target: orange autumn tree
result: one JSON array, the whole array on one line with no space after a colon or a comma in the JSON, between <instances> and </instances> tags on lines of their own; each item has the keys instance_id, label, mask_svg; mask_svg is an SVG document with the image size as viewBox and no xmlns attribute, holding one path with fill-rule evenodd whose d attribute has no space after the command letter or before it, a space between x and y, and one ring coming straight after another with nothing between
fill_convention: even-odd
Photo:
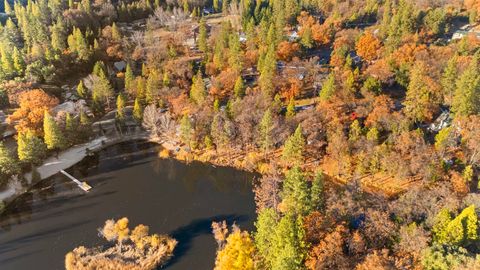
<instances>
[{"instance_id":1,"label":"orange autumn tree","mask_svg":"<svg viewBox=\"0 0 480 270\"><path fill-rule=\"evenodd\" d=\"M14 123L18 121L15 126L16 132L22 133L30 130L36 135L40 136L43 135L42 124L43 126L43 119L45 110L49 110L58 104L58 99L50 96L40 89L36 89L24 92L20 94L19 99L19 107L13 114L8 117L8 123Z\"/></svg>"},{"instance_id":2,"label":"orange autumn tree","mask_svg":"<svg viewBox=\"0 0 480 270\"><path fill-rule=\"evenodd\" d=\"M366 32L365 34L361 36L356 45L356 50L358 55L364 59L368 61L371 61L377 58L378 54L378 52L382 46L380 40L375 37L371 32Z\"/></svg>"},{"instance_id":3,"label":"orange autumn tree","mask_svg":"<svg viewBox=\"0 0 480 270\"><path fill-rule=\"evenodd\" d=\"M296 78L289 78L286 86L282 88L281 96L284 98L288 101L289 100L294 99L300 94L301 90L302 84L300 80Z\"/></svg>"},{"instance_id":4,"label":"orange autumn tree","mask_svg":"<svg viewBox=\"0 0 480 270\"><path fill-rule=\"evenodd\" d=\"M284 41L280 42L277 48L277 55L278 59L285 61L289 61L298 53L300 49L300 45L298 43L294 42L292 42Z\"/></svg>"},{"instance_id":5,"label":"orange autumn tree","mask_svg":"<svg viewBox=\"0 0 480 270\"><path fill-rule=\"evenodd\" d=\"M300 15L296 18L299 24L300 31L299 29L299 35L302 36L305 31L309 29L311 30L312 38L319 46L326 45L332 42L332 38L334 35L334 23L326 21L324 24L320 24L317 20L306 11L302 11Z\"/></svg>"}]
</instances>

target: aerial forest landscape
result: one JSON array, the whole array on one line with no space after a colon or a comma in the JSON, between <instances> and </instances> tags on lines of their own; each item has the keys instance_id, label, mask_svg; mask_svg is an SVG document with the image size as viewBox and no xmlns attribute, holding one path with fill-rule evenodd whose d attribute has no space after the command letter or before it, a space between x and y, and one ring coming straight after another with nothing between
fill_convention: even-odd
<instances>
[{"instance_id":1,"label":"aerial forest landscape","mask_svg":"<svg viewBox=\"0 0 480 270\"><path fill-rule=\"evenodd\" d=\"M155 270L398 270L480 270L480 0L3 0L0 7L0 270Z\"/></svg>"}]
</instances>

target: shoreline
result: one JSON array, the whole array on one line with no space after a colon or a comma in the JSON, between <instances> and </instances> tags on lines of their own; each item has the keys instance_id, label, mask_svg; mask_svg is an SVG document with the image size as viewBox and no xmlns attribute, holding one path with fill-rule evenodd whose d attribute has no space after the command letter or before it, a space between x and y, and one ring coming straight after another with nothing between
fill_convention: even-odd
<instances>
[{"instance_id":1,"label":"shoreline","mask_svg":"<svg viewBox=\"0 0 480 270\"><path fill-rule=\"evenodd\" d=\"M151 141L149 133L146 131L141 131L136 134L125 136L108 137L102 136L85 143L73 146L59 153L58 156L53 155L46 158L42 164L36 168L36 169L40 176L38 180L32 180L32 171L23 174L24 179L27 181L27 185L19 187L18 182L10 184L6 189L0 192L0 202L3 202L5 207L14 200L28 191L31 187L48 178L56 174L61 170L65 170L75 165L87 157L87 150L92 153L98 152L108 147L119 143L138 140L144 140Z\"/></svg>"},{"instance_id":2,"label":"shoreline","mask_svg":"<svg viewBox=\"0 0 480 270\"><path fill-rule=\"evenodd\" d=\"M4 202L4 207L26 192L37 183L73 166L83 160L87 155L87 148L90 153L96 153L108 147L119 143L131 141L142 140L157 144L168 152L165 156L162 150L159 154L159 158L171 158L183 162L187 162L196 161L208 163L214 166L228 166L240 170L258 173L262 175L267 174L271 170L261 157L250 157L249 152L241 152L225 154L212 150L208 150L201 153L195 150L191 151L186 151L176 140L167 140L161 137L151 135L148 130L141 129L134 134L125 136L121 135L113 137L102 136L88 142L79 145L75 145L63 151L58 156L51 156L44 160L43 164L36 168L40 176L36 181L32 181L32 172L28 172L23 175L28 184L26 186L18 187L18 183L11 184L8 188L0 192L0 202ZM336 184L344 185L346 183L335 177L324 173L328 180ZM387 195L380 190L375 190L375 188L364 186L370 193ZM308 171L312 171L312 164L308 164L304 169Z\"/></svg>"}]
</instances>

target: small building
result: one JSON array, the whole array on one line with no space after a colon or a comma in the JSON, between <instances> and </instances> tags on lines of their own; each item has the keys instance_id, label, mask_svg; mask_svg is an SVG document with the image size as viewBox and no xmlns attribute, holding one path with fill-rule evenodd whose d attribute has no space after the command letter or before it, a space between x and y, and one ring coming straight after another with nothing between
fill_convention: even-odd
<instances>
[{"instance_id":1,"label":"small building","mask_svg":"<svg viewBox=\"0 0 480 270\"><path fill-rule=\"evenodd\" d=\"M475 35L479 40L480 38L480 25L474 25L466 24L454 32L451 39L454 40L462 39L463 38L471 34Z\"/></svg>"},{"instance_id":2,"label":"small building","mask_svg":"<svg viewBox=\"0 0 480 270\"><path fill-rule=\"evenodd\" d=\"M213 14L216 12L212 9L214 8L204 7L203 10L203 15L208 15Z\"/></svg>"},{"instance_id":3,"label":"small building","mask_svg":"<svg viewBox=\"0 0 480 270\"><path fill-rule=\"evenodd\" d=\"M299 35L297 31L293 31L288 34L288 38L289 42L293 42L298 40L300 36Z\"/></svg>"},{"instance_id":4,"label":"small building","mask_svg":"<svg viewBox=\"0 0 480 270\"><path fill-rule=\"evenodd\" d=\"M240 42L245 43L247 41L247 37L245 33L241 32L239 36L239 38Z\"/></svg>"},{"instance_id":5,"label":"small building","mask_svg":"<svg viewBox=\"0 0 480 270\"><path fill-rule=\"evenodd\" d=\"M119 62L114 62L114 67L117 72L124 72L126 69L127 63L124 61L117 61Z\"/></svg>"},{"instance_id":6,"label":"small building","mask_svg":"<svg viewBox=\"0 0 480 270\"><path fill-rule=\"evenodd\" d=\"M427 128L430 132L438 132L444 128L450 126L452 121L452 119L450 116L450 112L448 111L443 111L434 121L434 122L430 124Z\"/></svg>"}]
</instances>

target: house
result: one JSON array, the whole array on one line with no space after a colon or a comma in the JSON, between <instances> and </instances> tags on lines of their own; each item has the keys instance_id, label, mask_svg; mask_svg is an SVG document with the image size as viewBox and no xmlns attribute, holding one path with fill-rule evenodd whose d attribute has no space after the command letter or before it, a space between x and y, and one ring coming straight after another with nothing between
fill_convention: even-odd
<instances>
[{"instance_id":1,"label":"house","mask_svg":"<svg viewBox=\"0 0 480 270\"><path fill-rule=\"evenodd\" d=\"M124 61L117 61L119 62L114 62L114 67L117 72L124 72L126 69L127 63Z\"/></svg>"},{"instance_id":2,"label":"house","mask_svg":"<svg viewBox=\"0 0 480 270\"><path fill-rule=\"evenodd\" d=\"M451 40L456 40L461 39L470 34L471 34L475 35L479 40L480 38L480 25L473 25L467 24L461 27L453 33Z\"/></svg>"},{"instance_id":3,"label":"house","mask_svg":"<svg viewBox=\"0 0 480 270\"><path fill-rule=\"evenodd\" d=\"M427 128L430 132L438 132L444 128L450 126L452 119L450 116L450 112L448 111L443 111L435 120L434 122L430 124Z\"/></svg>"},{"instance_id":4,"label":"house","mask_svg":"<svg viewBox=\"0 0 480 270\"><path fill-rule=\"evenodd\" d=\"M214 14L215 12L213 9L213 8L204 7L203 10L203 15L207 15Z\"/></svg>"},{"instance_id":5,"label":"house","mask_svg":"<svg viewBox=\"0 0 480 270\"><path fill-rule=\"evenodd\" d=\"M241 32L239 36L239 38L240 42L245 43L247 41L247 37L245 33Z\"/></svg>"},{"instance_id":6,"label":"house","mask_svg":"<svg viewBox=\"0 0 480 270\"><path fill-rule=\"evenodd\" d=\"M293 31L288 34L288 38L289 42L293 42L299 39L300 36L299 35L297 31Z\"/></svg>"}]
</instances>

